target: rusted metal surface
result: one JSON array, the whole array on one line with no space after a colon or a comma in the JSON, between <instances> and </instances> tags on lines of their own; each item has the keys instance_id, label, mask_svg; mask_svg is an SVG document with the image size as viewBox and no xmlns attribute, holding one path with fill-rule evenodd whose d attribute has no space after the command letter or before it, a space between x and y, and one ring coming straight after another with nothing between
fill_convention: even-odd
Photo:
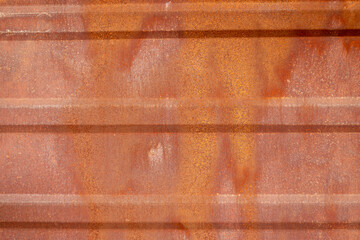
<instances>
[{"instance_id":1,"label":"rusted metal surface","mask_svg":"<svg viewBox=\"0 0 360 240\"><path fill-rule=\"evenodd\" d=\"M0 2L0 239L302 239L358 239L360 235L360 47L360 3L353 1L285 2L265 1L243 2L137 1L129 2L19 0Z\"/></svg>"}]
</instances>

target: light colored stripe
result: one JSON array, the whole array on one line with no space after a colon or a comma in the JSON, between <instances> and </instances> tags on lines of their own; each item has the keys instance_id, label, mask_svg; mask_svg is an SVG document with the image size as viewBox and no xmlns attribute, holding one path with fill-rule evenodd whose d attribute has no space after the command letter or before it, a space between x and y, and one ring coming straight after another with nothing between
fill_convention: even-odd
<instances>
[{"instance_id":1,"label":"light colored stripe","mask_svg":"<svg viewBox=\"0 0 360 240\"><path fill-rule=\"evenodd\" d=\"M151 205L167 205L190 204L213 204L217 205L226 204L244 204L249 201L253 201L257 204L264 205L285 205L289 204L294 205L327 205L331 204L340 205L360 205L360 194L336 194L332 195L326 194L262 194L256 195L250 198L245 195L204 195L200 196L188 195L119 195L75 195L53 194L0 194L0 205L82 205L86 205L90 203L103 205L138 205L142 206Z\"/></svg>"}]
</instances>

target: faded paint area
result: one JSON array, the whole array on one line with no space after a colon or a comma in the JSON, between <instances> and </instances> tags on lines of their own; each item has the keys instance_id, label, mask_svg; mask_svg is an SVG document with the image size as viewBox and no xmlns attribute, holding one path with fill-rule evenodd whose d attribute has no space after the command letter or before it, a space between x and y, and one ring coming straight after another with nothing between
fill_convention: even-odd
<instances>
[{"instance_id":1,"label":"faded paint area","mask_svg":"<svg viewBox=\"0 0 360 240\"><path fill-rule=\"evenodd\" d=\"M132 135L123 140L123 136L111 136L105 137L104 141L99 141L96 136L89 134L80 134L73 137L75 153L78 159L77 172L86 194L83 198L92 203L92 198L85 197L89 194L97 194L106 192L116 194L171 192L170 182L166 183L167 175L172 173L163 170L172 165L176 173L176 166L174 166L175 155L168 146L174 144L176 137L150 135L143 138ZM81 97L108 98L125 97L132 98L155 97L159 98L163 97L174 96L176 83L166 74L173 68L172 61L180 46L180 41L176 39L171 41L161 40L132 39L128 40L95 41L87 43L87 54L91 56L90 61L92 66L90 74L90 82L86 83L76 94ZM155 30L160 26L172 24L175 28L178 23L174 20L170 20L162 16L149 16L139 24L142 31ZM89 204L89 214L91 219L96 222L103 222L104 216L111 214L94 205ZM94 228L89 234L89 239L101 239L110 237L106 231ZM142 231L132 231L120 236L132 239L140 239L150 237ZM99 24L98 19L90 17L85 21L89 24L84 29L91 29ZM114 154L119 158L112 158L109 152L113 152L112 147L123 154ZM107 117L100 111L93 114L99 117ZM128 220L133 221L130 213ZM174 161L166 164L163 163L170 160ZM105 172L111 169L111 173ZM112 24L111 18L108 23ZM164 147L160 142L164 142ZM114 144L116 142L122 145Z\"/></svg>"},{"instance_id":2,"label":"faded paint area","mask_svg":"<svg viewBox=\"0 0 360 240\"><path fill-rule=\"evenodd\" d=\"M358 48L355 44L359 44L359 40L327 39L317 40L303 40L298 42L298 47L304 51L298 51L291 61L292 65L289 77L286 81L289 86L286 91L286 95L296 97L306 97L315 96L328 97L345 96L360 97L358 87L360 83L359 79L360 73L360 56Z\"/></svg>"},{"instance_id":3,"label":"faded paint area","mask_svg":"<svg viewBox=\"0 0 360 240\"><path fill-rule=\"evenodd\" d=\"M164 158L164 151L163 147L161 143L159 143L155 148L151 148L148 154L148 156L150 163L152 169L157 170L163 164Z\"/></svg>"},{"instance_id":4,"label":"faded paint area","mask_svg":"<svg viewBox=\"0 0 360 240\"><path fill-rule=\"evenodd\" d=\"M38 4L40 0L24 3L19 0L12 4L18 7L16 11L47 9L61 10L60 14L17 15L13 24L6 18L12 11L0 15L0 29L12 28L15 38L0 33L0 172L0 220L5 222L4 239L306 239L359 239L360 187L359 176L360 136L359 132L360 54L358 37L335 37L326 32L316 37L299 37L294 29L358 29L359 10L345 11L358 6L337 2L321 3L294 2L270 3L208 2L160 1L111 4L96 0L100 5L82 4L78 5ZM37 39L37 29L50 29L49 37L60 36L58 40ZM25 36L13 31L29 27L32 32ZM273 29L290 30L283 36ZM258 29L264 36L256 36ZM71 39L75 35L81 39Z\"/></svg>"}]
</instances>

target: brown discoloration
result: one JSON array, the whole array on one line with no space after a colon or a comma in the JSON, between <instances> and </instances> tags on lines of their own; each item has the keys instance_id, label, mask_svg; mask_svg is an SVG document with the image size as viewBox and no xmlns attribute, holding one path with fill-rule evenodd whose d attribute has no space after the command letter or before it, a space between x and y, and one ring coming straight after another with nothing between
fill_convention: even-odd
<instances>
[{"instance_id":1,"label":"brown discoloration","mask_svg":"<svg viewBox=\"0 0 360 240\"><path fill-rule=\"evenodd\" d=\"M180 43L176 40L171 42L146 40L147 39L133 39L131 40L115 40L96 42L87 42L87 55L92 66L89 79L77 93L77 97L106 98L114 98L125 97L134 98L174 96L171 79L166 79L159 74L160 68L166 68L163 63L171 58L176 51ZM92 134L75 134L72 139L79 163L77 167L80 178L85 190L84 197L89 203L89 213L92 222L103 222L104 216L112 214L91 203L92 199L86 196L106 192L112 194L128 194L133 193L137 194L160 191L164 191L165 184L161 183L161 178L165 177L163 173L159 174L160 180L153 177L142 178L142 176L152 174L148 160L148 152L159 144L164 144L164 154L168 154L169 148L174 141L173 137L151 136L140 138L134 136L126 137L126 141L120 141L122 136L109 136L104 139L111 139L115 142L121 142L122 146L114 145L110 140L107 144L99 141L100 139ZM148 16L140 23L140 29L144 31L155 30L165 24L177 25L176 19L169 19L165 16ZM89 239L105 239L110 236L105 232L97 228L90 232ZM124 235L130 239L142 239L147 237L140 231L131 231ZM111 148L118 148L122 154L120 159L107 158L107 153ZM85 20L88 24L85 29L93 27L99 23L97 18L89 18ZM97 118L106 117L104 112L99 110L92 115ZM112 18L106 19L107 23L112 25ZM130 212L127 220L133 220ZM100 170L113 171L107 174ZM171 155L166 155L166 159L172 159ZM76 111L68 114L76 116ZM111 170L103 166L112 166ZM118 174L125 176L119 179ZM174 154L173 150L170 154Z\"/></svg>"},{"instance_id":2,"label":"brown discoloration","mask_svg":"<svg viewBox=\"0 0 360 240\"><path fill-rule=\"evenodd\" d=\"M252 65L255 61L243 58L248 55L243 51L251 51L254 46L248 41L230 41L223 44L230 44L234 47L230 50L221 44L211 45L212 41L205 41L199 40L186 45L186 50L182 64L186 81L181 92L186 96L198 99L212 97L231 98L254 98L258 95L257 85L254 81L257 77L257 72L253 71ZM216 174L220 153L224 149L220 147L220 134L199 134L185 134L181 137L180 146L180 165L179 194L202 195L215 194L214 181ZM234 193L242 193L249 203L245 210L247 214L247 221L256 221L256 208L251 199L255 197L256 179L255 145L253 134L234 133L229 135L231 153L228 160L234 165L233 174ZM212 112L181 112L182 122L189 122L194 121L206 124L209 118L216 116L225 118L244 125L252 121L253 115L251 106L244 106L231 112L222 109ZM203 222L212 221L212 210L205 206L201 209L188 208L179 210L180 219L190 219L194 216L199 217ZM193 231L194 239L212 239L216 237L213 232ZM210 86L205 83L209 81L214 83ZM256 236L250 233L249 238L253 238Z\"/></svg>"},{"instance_id":3,"label":"brown discoloration","mask_svg":"<svg viewBox=\"0 0 360 240\"><path fill-rule=\"evenodd\" d=\"M111 13L93 14L96 6L85 5L72 16L51 20L58 23L53 30L45 12L39 21L36 16L22 26L35 32L37 23L44 29L49 26L53 34L65 24L77 24L82 37L98 39L55 41L32 39L23 40L20 34L12 40L1 41L0 94L2 98L43 98L38 105L27 99L23 111L14 106L10 116L1 116L1 130L0 137L1 193L82 194L84 220L98 224L61 223L60 226L92 228L82 232L77 239L107 239L111 238L142 239L170 238L173 233L179 238L202 239L215 239L220 235L254 239L269 238L273 239L290 238L339 237L356 238L359 234L349 231L359 225L348 223L346 232L328 232L332 228L341 228L344 216L356 217L347 204L334 204L331 194L360 193L358 166L359 159L358 108L360 66L359 39L350 37L334 37L325 32L321 37L297 37L294 28L325 29L338 29L353 28L359 21L358 11L341 11L341 6L350 10L357 6L330 2L337 11L326 16L330 12L308 11L304 13L293 10L294 15L269 14L268 5L259 3L264 10L257 15L247 12L230 13L231 5L219 2L214 5L204 2L191 6L193 13L186 16L187 8L180 4L177 9L183 9L184 13L168 14L165 9L172 10L172 1L153 1L164 5L161 12L156 9L148 12L138 5L145 13L139 14L133 19ZM155 200L157 210L152 219L162 219L160 223L150 225L134 223L147 214L129 204L125 210L108 208L94 203L94 194L111 195L148 195L161 194ZM257 196L264 193L269 194L286 194L328 194L329 201L312 206L297 204L292 208L285 204L280 208L258 207ZM175 194L183 195L190 203L196 194L197 204L185 204L162 209L162 195ZM112 34L103 32L87 33L91 30L114 29L118 31L129 28L132 32L127 38L107 39ZM241 194L238 205L216 202L218 194ZM1 23L15 29L28 17L16 16L16 22L5 21ZM301 220L312 221L312 213L318 221L340 223L331 225L302 224ZM262 100L262 113L257 115L255 106L242 99ZM133 111L131 104L115 100L121 98L147 104ZM273 28L289 30L286 36L268 36ZM56 223L33 223L30 227L62 228ZM281 124L276 132L266 131L263 122ZM112 109L126 109L126 113L112 121ZM86 121L101 125L90 133L84 125ZM113 123L131 124L134 118L140 126L109 126ZM11 227L24 225L11 223L7 225L14 236L20 236ZM213 102L220 102L213 107L203 108L202 102ZM207 132L195 132L196 125L211 129ZM255 122L261 125L256 131L246 126ZM274 215L291 222L272 222ZM206 200L211 194L214 204L200 204ZM141 197L148 210L152 208L152 203ZM109 1L92 1L107 7ZM169 122L173 125L168 128L157 128ZM317 129L325 129L328 123L331 130L316 132ZM230 222L213 224L219 218ZM159 110L153 98L161 100ZM216 4L225 6L217 13ZM79 232L84 229L60 229ZM84 105L78 98L88 98ZM36 239L50 237L45 233ZM156 35L145 35L152 31L157 31ZM318 101L313 97L329 97ZM182 108L181 102L186 102L189 106ZM127 229L119 229L118 221ZM161 35L164 29L172 34ZM73 220L77 213L69 212ZM264 229L272 229L271 233L264 233ZM282 97L294 98L283 102ZM274 106L271 98L279 100ZM79 116L85 112L89 119ZM32 123L45 125L31 127ZM263 29L260 36L255 30ZM51 101L54 96L61 101ZM74 10L77 6L72 6L67 10ZM225 25L234 29L222 29ZM160 134L153 129L162 129ZM104 223L110 219L115 223ZM151 120L140 117L150 116ZM141 115L141 111L151 112ZM283 209L275 214L276 209Z\"/></svg>"}]
</instances>

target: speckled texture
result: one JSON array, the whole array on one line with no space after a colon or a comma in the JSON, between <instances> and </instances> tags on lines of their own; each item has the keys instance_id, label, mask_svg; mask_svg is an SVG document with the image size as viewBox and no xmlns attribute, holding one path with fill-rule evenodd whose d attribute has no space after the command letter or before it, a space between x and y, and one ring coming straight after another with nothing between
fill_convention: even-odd
<instances>
[{"instance_id":1,"label":"speckled texture","mask_svg":"<svg viewBox=\"0 0 360 240\"><path fill-rule=\"evenodd\" d=\"M360 193L360 39L360 5L355 2L246 1L242 2L209 1L205 2L177 1L69 1L63 5L58 1L35 0L27 2L19 1L0 1L0 225L0 239L337 239L359 239Z\"/></svg>"}]
</instances>

